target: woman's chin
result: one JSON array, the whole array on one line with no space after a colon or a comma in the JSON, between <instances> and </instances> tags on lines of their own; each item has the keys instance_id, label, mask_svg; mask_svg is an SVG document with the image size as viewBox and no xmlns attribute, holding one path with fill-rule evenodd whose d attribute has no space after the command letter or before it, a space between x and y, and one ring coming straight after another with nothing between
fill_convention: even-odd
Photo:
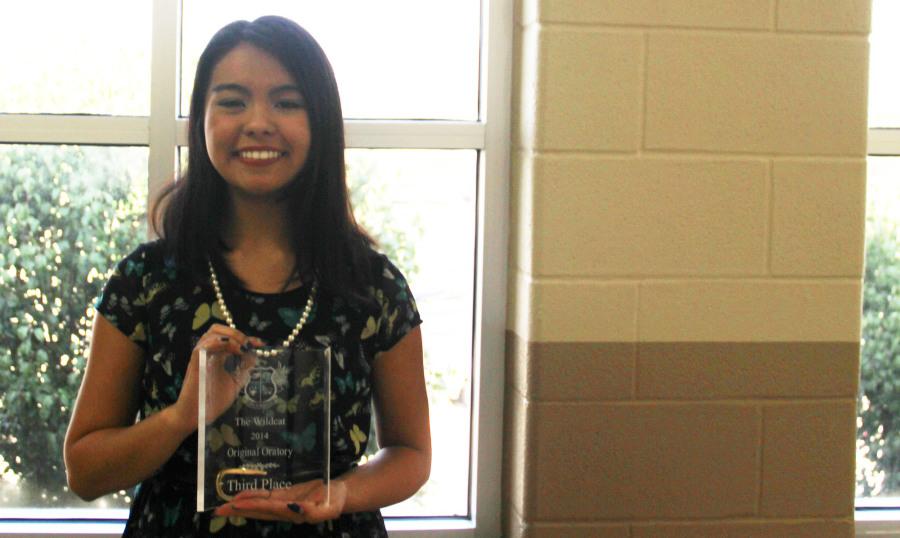
<instances>
[{"instance_id":1,"label":"woman's chin","mask_svg":"<svg viewBox=\"0 0 900 538\"><path fill-rule=\"evenodd\" d=\"M236 199L248 202L261 203L278 203L286 201L285 188L281 186L272 186L256 185L254 186L238 188L234 187L229 189L232 196Z\"/></svg>"}]
</instances>

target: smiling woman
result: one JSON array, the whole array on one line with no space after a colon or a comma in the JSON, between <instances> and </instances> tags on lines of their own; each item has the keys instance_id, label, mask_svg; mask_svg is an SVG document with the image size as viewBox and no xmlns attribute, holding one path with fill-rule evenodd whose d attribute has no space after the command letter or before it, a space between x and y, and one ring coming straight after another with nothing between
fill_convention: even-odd
<instances>
[{"instance_id":1,"label":"smiling woman","mask_svg":"<svg viewBox=\"0 0 900 538\"><path fill-rule=\"evenodd\" d=\"M412 496L429 477L431 442L418 309L404 277L355 221L348 198L343 149L343 123L333 74L323 52L309 34L288 19L271 16L229 24L214 35L199 61L191 109L190 158L185 175L163 192L158 209L161 240L141 245L117 265L98 302L89 359L64 446L69 487L86 500L140 483L124 536L199 536L226 530L227 536L387 536L380 508ZM328 460L323 474L292 473L303 467L294 455L286 460L276 488L246 489L232 496L217 486L221 503L212 513L203 504L192 504L206 484L195 479L205 452L198 448L198 403L203 397L206 354L248 356L249 379L263 379L271 371L291 372L295 367L292 357L320 349L329 364L311 370L308 377L325 379L323 391L283 402L285 417L297 417L329 402L324 425L302 423L298 430L272 431L273 437L290 439L313 427L321 433L302 445L308 458ZM223 436L231 447L244 446L230 470L263 475L272 462L254 457L280 447L249 444L269 437L238 438L229 424ZM210 422L242 407L234 377L215 375L233 401L217 401ZM375 456L359 467L372 417L379 442ZM340 390L330 390L331 375L341 380ZM276 350L258 348L284 341Z\"/></svg>"},{"instance_id":2,"label":"smiling woman","mask_svg":"<svg viewBox=\"0 0 900 538\"><path fill-rule=\"evenodd\" d=\"M505 179L508 142L506 85L512 20L511 3L470 0L400 0L386 4L347 0L306 3L272 0L251 3L228 0L142 0L130 3L90 0L61 4L55 0L37 0L9 5L0 23L0 44L18 53L0 59L4 72L17 73L0 92L0 141L13 157L5 178L21 186L23 167L40 181L41 189L0 189L0 196L22 195L4 215L7 234L0 243L0 285L10 286L0 301L4 321L0 349L0 424L0 534L21 532L53 534L87 531L70 520L108 520L112 532L121 532L124 515L118 508L130 504L136 491L125 488L86 504L66 489L59 447L85 364L94 300L115 262L154 233L146 231L146 212L172 175L182 176L197 145L188 138L205 135L205 104L198 124L186 120L198 56L217 28L234 19L253 19L272 11L302 22L323 44L336 71L345 117L322 114L332 104L305 101L306 95L323 95L272 51L301 95L310 130L307 170L335 161L330 149L340 134L331 124L347 125L347 173L355 216L378 241L379 248L411 282L423 319L424 352L431 422L443 425L434 435L436 464L430 480L414 497L383 510L392 536L466 536L499 534L500 379L505 297L505 221L487 215L506 215ZM265 167L279 146L267 142L239 146L247 168ZM360 422L349 442L371 457L380 433ZM214 209L197 219L204 225L228 213L228 205L214 191L201 189ZM294 95L270 93L268 105L276 110L293 106ZM252 267L256 256L232 249L229 261L236 267ZM272 275L258 290L282 291L285 275ZM296 278L284 290L305 301L304 279ZM243 85L233 97L246 101L249 86ZM179 172L172 165L176 151L184 158ZM251 316L253 327L265 327L268 320ZM83 184L94 189L82 196L74 186ZM220 271L229 308L227 274ZM205 168L225 181L208 159ZM273 265L288 267L290 260L273 259ZM317 134L316 123L332 122ZM50 252L61 252L58 266ZM58 222L68 222L60 236Z\"/></svg>"}]
</instances>

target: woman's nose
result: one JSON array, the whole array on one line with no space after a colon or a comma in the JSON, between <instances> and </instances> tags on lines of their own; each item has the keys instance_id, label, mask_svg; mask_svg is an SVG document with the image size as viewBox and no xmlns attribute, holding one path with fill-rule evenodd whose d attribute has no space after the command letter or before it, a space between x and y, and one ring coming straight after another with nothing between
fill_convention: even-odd
<instances>
[{"instance_id":1,"label":"woman's nose","mask_svg":"<svg viewBox=\"0 0 900 538\"><path fill-rule=\"evenodd\" d=\"M261 105L252 105L249 110L246 124L244 129L247 135L271 135L274 131L274 125L268 107Z\"/></svg>"}]
</instances>

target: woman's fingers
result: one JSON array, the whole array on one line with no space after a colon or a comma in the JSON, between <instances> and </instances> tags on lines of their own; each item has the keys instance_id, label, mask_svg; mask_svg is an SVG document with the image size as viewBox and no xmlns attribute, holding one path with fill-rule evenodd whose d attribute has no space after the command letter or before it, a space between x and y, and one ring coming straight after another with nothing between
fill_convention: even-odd
<instances>
[{"instance_id":1,"label":"woman's fingers","mask_svg":"<svg viewBox=\"0 0 900 538\"><path fill-rule=\"evenodd\" d=\"M222 352L226 351L235 354L240 354L242 346L248 341L247 337L238 331L222 325L213 325L200 339L194 349L205 349L209 352Z\"/></svg>"},{"instance_id":2,"label":"woman's fingers","mask_svg":"<svg viewBox=\"0 0 900 538\"><path fill-rule=\"evenodd\" d=\"M258 499L262 498L267 499L271 498L273 494L273 491L269 490L251 489L253 490L244 490L233 497L232 502L240 501L241 500Z\"/></svg>"},{"instance_id":3,"label":"woman's fingers","mask_svg":"<svg viewBox=\"0 0 900 538\"><path fill-rule=\"evenodd\" d=\"M315 486L318 481L313 481L294 485L288 488L277 488L272 490L258 489L243 490L236 495L231 502L254 499L263 499L281 502L282 501L288 502L293 500L304 499Z\"/></svg>"},{"instance_id":4,"label":"woman's fingers","mask_svg":"<svg viewBox=\"0 0 900 538\"><path fill-rule=\"evenodd\" d=\"M243 333L226 325L220 324L213 324L199 340L194 348L194 353L198 353L202 348L209 353L227 354L239 357L246 354L246 352L255 347L261 347L265 345L263 341L256 337L249 337ZM242 368L247 365L241 364Z\"/></svg>"},{"instance_id":5,"label":"woman's fingers","mask_svg":"<svg viewBox=\"0 0 900 538\"><path fill-rule=\"evenodd\" d=\"M326 495L324 485L320 479L295 485L289 488L270 490L244 490L234 497L231 502L219 507L215 515L228 516L236 515L253 519L277 520L288 521L295 523L315 523L338 518L342 512L346 490L340 487L335 490L330 504L325 504Z\"/></svg>"},{"instance_id":6,"label":"woman's fingers","mask_svg":"<svg viewBox=\"0 0 900 538\"><path fill-rule=\"evenodd\" d=\"M264 341L256 337L249 337L237 330L227 326L219 324L215 324L200 338L194 350L205 349L209 352L227 352L236 355L241 355L255 347L261 347L265 345Z\"/></svg>"},{"instance_id":7,"label":"woman's fingers","mask_svg":"<svg viewBox=\"0 0 900 538\"><path fill-rule=\"evenodd\" d=\"M289 521L293 523L302 523L307 522L303 510L298 503L282 500L276 500L261 498L251 498L242 500L233 500L229 503L216 509L215 514L222 516L239 516L251 519L257 519L277 521Z\"/></svg>"}]
</instances>

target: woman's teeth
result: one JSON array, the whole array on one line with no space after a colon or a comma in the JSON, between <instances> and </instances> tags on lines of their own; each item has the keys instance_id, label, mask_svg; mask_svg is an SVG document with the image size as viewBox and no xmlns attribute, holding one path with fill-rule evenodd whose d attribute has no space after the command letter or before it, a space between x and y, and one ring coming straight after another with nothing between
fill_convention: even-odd
<instances>
[{"instance_id":1,"label":"woman's teeth","mask_svg":"<svg viewBox=\"0 0 900 538\"><path fill-rule=\"evenodd\" d=\"M259 151L256 150L252 151L243 151L239 153L240 157L244 159L253 160L271 160L277 158L281 155L280 152L274 151Z\"/></svg>"}]
</instances>

